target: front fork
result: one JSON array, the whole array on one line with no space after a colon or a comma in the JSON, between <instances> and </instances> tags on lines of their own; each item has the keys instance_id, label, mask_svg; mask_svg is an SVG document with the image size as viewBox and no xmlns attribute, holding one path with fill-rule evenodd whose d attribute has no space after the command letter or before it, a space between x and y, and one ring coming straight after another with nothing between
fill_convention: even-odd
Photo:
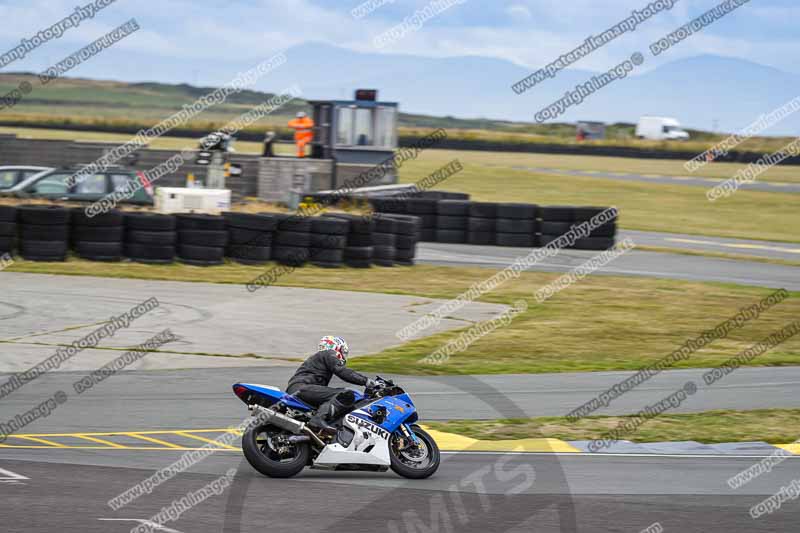
<instances>
[{"instance_id":1,"label":"front fork","mask_svg":"<svg viewBox=\"0 0 800 533\"><path fill-rule=\"evenodd\" d=\"M419 440L413 431L408 423L403 423L400 427L401 431L406 439L411 441L412 445L417 446L419 445Z\"/></svg>"}]
</instances>

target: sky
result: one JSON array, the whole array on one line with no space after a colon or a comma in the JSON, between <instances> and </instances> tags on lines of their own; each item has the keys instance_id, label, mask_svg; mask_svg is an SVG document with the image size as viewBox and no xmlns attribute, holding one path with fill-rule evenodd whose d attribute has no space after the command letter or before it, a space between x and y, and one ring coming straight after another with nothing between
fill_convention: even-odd
<instances>
[{"instance_id":1,"label":"sky","mask_svg":"<svg viewBox=\"0 0 800 533\"><path fill-rule=\"evenodd\" d=\"M357 0L117 0L88 20L0 71L41 70L133 17L143 29L116 45L130 52L180 60L206 59L210 64L232 58L257 61L276 51L307 42L322 42L360 51L387 54L403 53L431 57L475 55L505 59L530 68L541 66L630 15L631 10L644 8L651 0L437 0L452 5L395 42L376 49L374 38L430 4L432 0L371 0L378 6L367 15L356 19L351 11L364 2ZM800 74L800 25L800 3L796 0L752 0L672 50L667 58L648 62L647 68L654 68L664 62L705 53L739 58ZM577 62L573 67L588 70L605 70L629 56L632 50L641 49L717 4L719 0L677 0L671 10L660 12L630 33ZM85 5L89 0L0 0L0 48L4 51L74 11L76 4ZM202 69L185 82L202 84L216 81L211 70ZM146 78L146 73L127 72L122 67L119 73L107 73L110 79Z\"/></svg>"}]
</instances>

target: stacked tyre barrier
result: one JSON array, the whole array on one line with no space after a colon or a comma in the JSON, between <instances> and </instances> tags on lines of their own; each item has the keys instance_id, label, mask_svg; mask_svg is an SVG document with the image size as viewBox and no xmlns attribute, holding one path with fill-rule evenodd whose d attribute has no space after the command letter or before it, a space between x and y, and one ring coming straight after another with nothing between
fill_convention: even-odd
<instances>
[{"instance_id":1,"label":"stacked tyre barrier","mask_svg":"<svg viewBox=\"0 0 800 533\"><path fill-rule=\"evenodd\" d=\"M375 265L387 267L394 267L396 252L396 236L397 220L388 216L378 216L374 218L374 230L372 234L373 247L372 262Z\"/></svg>"},{"instance_id":2,"label":"stacked tyre barrier","mask_svg":"<svg viewBox=\"0 0 800 533\"><path fill-rule=\"evenodd\" d=\"M436 241L438 229L438 200L426 198L414 198L406 201L406 207L405 211L398 211L397 214L406 214L419 217L421 221L421 228L419 240L424 241Z\"/></svg>"},{"instance_id":3,"label":"stacked tyre barrier","mask_svg":"<svg viewBox=\"0 0 800 533\"><path fill-rule=\"evenodd\" d=\"M274 260L281 264L297 267L306 263L310 257L311 234L311 218L284 214L277 216L277 224L273 242L272 256Z\"/></svg>"},{"instance_id":4,"label":"stacked tyre barrier","mask_svg":"<svg viewBox=\"0 0 800 533\"><path fill-rule=\"evenodd\" d=\"M319 217L311 219L311 227L309 260L313 265L325 268L338 268L343 266L345 250L347 246L348 236L350 225L349 221L344 219L331 217Z\"/></svg>"},{"instance_id":5,"label":"stacked tyre barrier","mask_svg":"<svg viewBox=\"0 0 800 533\"><path fill-rule=\"evenodd\" d=\"M375 222L373 217L367 217L345 214L333 214L324 216L323 218L331 217L348 221L348 229L346 243L344 250L343 257L344 264L349 267L356 268L368 268L372 265L374 248L373 243L373 231L375 227Z\"/></svg>"},{"instance_id":6,"label":"stacked tyre barrier","mask_svg":"<svg viewBox=\"0 0 800 533\"><path fill-rule=\"evenodd\" d=\"M452 200L445 199L436 202L437 215L436 220L436 241L447 243L467 243L468 222L470 207L470 202L463 200Z\"/></svg>"},{"instance_id":7,"label":"stacked tyre barrier","mask_svg":"<svg viewBox=\"0 0 800 533\"><path fill-rule=\"evenodd\" d=\"M419 237L421 225L421 218L409 215L392 214L387 216L395 220L394 236L395 246L394 262L401 265L408 266L413 266L416 255L416 247Z\"/></svg>"},{"instance_id":8,"label":"stacked tyre barrier","mask_svg":"<svg viewBox=\"0 0 800 533\"><path fill-rule=\"evenodd\" d=\"M198 214L177 214L176 218L177 236L177 257L183 263L195 266L210 266L223 264L225 252L228 240L228 235L225 218L221 216Z\"/></svg>"},{"instance_id":9,"label":"stacked tyre barrier","mask_svg":"<svg viewBox=\"0 0 800 533\"><path fill-rule=\"evenodd\" d=\"M538 247L540 240L538 236L539 225L537 219L539 206L532 204L508 203L496 204L495 235L495 241L498 246L519 247Z\"/></svg>"},{"instance_id":10,"label":"stacked tyre barrier","mask_svg":"<svg viewBox=\"0 0 800 533\"><path fill-rule=\"evenodd\" d=\"M274 232L277 227L277 218L271 214L256 214L227 212L223 214L226 223L228 238L228 244L226 252L226 256L241 264L252 265L264 264L271 259Z\"/></svg>"},{"instance_id":11,"label":"stacked tyre barrier","mask_svg":"<svg viewBox=\"0 0 800 533\"><path fill-rule=\"evenodd\" d=\"M448 198L441 200L426 198L417 198L393 203L385 199L373 203L374 210L381 211L384 206L392 205L392 215L402 212L398 206L407 208L404 214L417 215L422 220L419 241L448 243L465 243L475 245L493 245L513 247L543 247L571 230L575 226L590 220L607 209L602 207L538 206L534 204L476 202L463 199ZM595 229L588 237L578 239L571 248L589 250L604 250L614 247L617 227L616 220L612 220Z\"/></svg>"},{"instance_id":12,"label":"stacked tyre barrier","mask_svg":"<svg viewBox=\"0 0 800 533\"><path fill-rule=\"evenodd\" d=\"M467 226L467 241L469 244L482 245L492 245L496 243L496 204L481 202L470 202L468 208L469 216Z\"/></svg>"},{"instance_id":13,"label":"stacked tyre barrier","mask_svg":"<svg viewBox=\"0 0 800 533\"><path fill-rule=\"evenodd\" d=\"M41 205L23 205L18 208L19 234L19 246L20 254L24 259L32 261L65 261L68 249L70 225L70 213L69 209L57 206Z\"/></svg>"},{"instance_id":14,"label":"stacked tyre barrier","mask_svg":"<svg viewBox=\"0 0 800 533\"><path fill-rule=\"evenodd\" d=\"M612 248L615 243L615 237L617 229L617 221L614 219L598 227L592 231L588 237L582 238L577 241L575 247L576 249L591 250L606 250ZM607 208L597 207L576 207L574 210L574 226L588 221L603 212Z\"/></svg>"},{"instance_id":15,"label":"stacked tyre barrier","mask_svg":"<svg viewBox=\"0 0 800 533\"><path fill-rule=\"evenodd\" d=\"M91 217L87 216L83 208L73 208L71 218L71 237L73 249L78 256L87 260L111 262L120 261L123 255L124 221L124 214L117 210L111 210Z\"/></svg>"},{"instance_id":16,"label":"stacked tyre barrier","mask_svg":"<svg viewBox=\"0 0 800 533\"><path fill-rule=\"evenodd\" d=\"M123 250L124 256L134 261L149 264L165 264L174 262L176 250L176 220L175 216L149 213L136 213L130 212L124 214L125 233Z\"/></svg>"},{"instance_id":17,"label":"stacked tyre barrier","mask_svg":"<svg viewBox=\"0 0 800 533\"><path fill-rule=\"evenodd\" d=\"M0 205L0 256L11 253L17 248L17 209L13 206Z\"/></svg>"}]
</instances>

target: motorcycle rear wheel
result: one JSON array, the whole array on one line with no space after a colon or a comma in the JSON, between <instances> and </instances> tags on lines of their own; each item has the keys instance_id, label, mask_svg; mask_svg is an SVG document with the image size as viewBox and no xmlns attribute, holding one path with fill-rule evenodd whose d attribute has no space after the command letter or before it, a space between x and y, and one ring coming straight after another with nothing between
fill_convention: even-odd
<instances>
[{"instance_id":1,"label":"motorcycle rear wheel","mask_svg":"<svg viewBox=\"0 0 800 533\"><path fill-rule=\"evenodd\" d=\"M389 445L391 469L400 476L412 479L425 479L434 474L440 465L440 452L438 446L432 437L417 425L412 425L411 429L420 442L419 450L399 450L396 445L396 439L401 437L396 433L392 435Z\"/></svg>"},{"instance_id":2,"label":"motorcycle rear wheel","mask_svg":"<svg viewBox=\"0 0 800 533\"><path fill-rule=\"evenodd\" d=\"M264 475L273 478L289 478L299 473L308 463L310 452L308 442L295 443L288 447L288 453L280 454L273 449L269 440L282 435L289 435L290 433L271 425L252 428L246 431L242 437L242 447L244 455L251 466Z\"/></svg>"}]
</instances>

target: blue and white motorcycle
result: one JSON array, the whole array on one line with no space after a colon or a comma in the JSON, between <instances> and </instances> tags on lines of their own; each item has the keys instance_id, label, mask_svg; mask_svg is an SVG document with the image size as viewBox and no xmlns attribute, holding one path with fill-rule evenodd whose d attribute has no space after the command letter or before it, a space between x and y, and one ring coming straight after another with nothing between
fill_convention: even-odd
<instances>
[{"instance_id":1,"label":"blue and white motorcycle","mask_svg":"<svg viewBox=\"0 0 800 533\"><path fill-rule=\"evenodd\" d=\"M242 437L242 446L245 457L256 470L269 477L286 478L296 475L305 467L333 470L360 470L384 472L389 468L405 478L422 479L431 476L440 466L440 453L437 445L431 436L417 425L418 415L412 400L404 390L390 381L378 377L374 388L367 388L363 394L354 391L356 400L351 411L330 424L336 429L335 435L321 436L306 426L315 409L302 401L271 386L241 383L233 385L234 393L247 405L254 417Z\"/></svg>"}]
</instances>

